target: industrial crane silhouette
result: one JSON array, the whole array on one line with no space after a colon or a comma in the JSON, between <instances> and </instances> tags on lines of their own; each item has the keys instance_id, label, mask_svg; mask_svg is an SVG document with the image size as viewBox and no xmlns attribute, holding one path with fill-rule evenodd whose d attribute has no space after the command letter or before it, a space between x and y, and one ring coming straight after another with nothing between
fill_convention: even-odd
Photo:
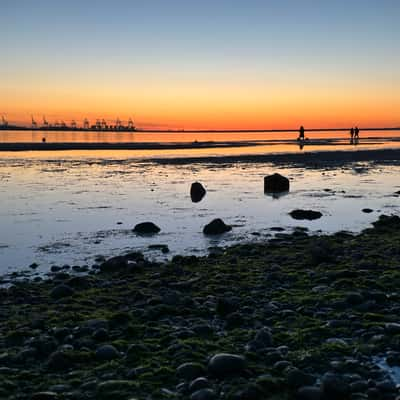
<instances>
[{"instance_id":1,"label":"industrial crane silhouette","mask_svg":"<svg viewBox=\"0 0 400 400\"><path fill-rule=\"evenodd\" d=\"M4 118L6 117L2 116L2 125L3 127L7 127L8 125L8 121Z\"/></svg>"},{"instance_id":2,"label":"industrial crane silhouette","mask_svg":"<svg viewBox=\"0 0 400 400\"><path fill-rule=\"evenodd\" d=\"M49 124L44 115L43 114L42 120L43 118L43 128L47 129L49 126Z\"/></svg>"},{"instance_id":3,"label":"industrial crane silhouette","mask_svg":"<svg viewBox=\"0 0 400 400\"><path fill-rule=\"evenodd\" d=\"M77 129L77 124L75 120L72 120L71 123L71 128L73 129Z\"/></svg>"},{"instance_id":4,"label":"industrial crane silhouette","mask_svg":"<svg viewBox=\"0 0 400 400\"><path fill-rule=\"evenodd\" d=\"M86 118L85 117L83 124L83 128L84 130L88 130L90 126L89 120Z\"/></svg>"},{"instance_id":5,"label":"industrial crane silhouette","mask_svg":"<svg viewBox=\"0 0 400 400\"><path fill-rule=\"evenodd\" d=\"M34 119L32 115L31 116L31 121L32 129L37 129L37 123Z\"/></svg>"},{"instance_id":6,"label":"industrial crane silhouette","mask_svg":"<svg viewBox=\"0 0 400 400\"><path fill-rule=\"evenodd\" d=\"M129 130L133 130L134 128L134 126L132 118L129 118L128 123L128 128Z\"/></svg>"},{"instance_id":7,"label":"industrial crane silhouette","mask_svg":"<svg viewBox=\"0 0 400 400\"><path fill-rule=\"evenodd\" d=\"M116 124L115 128L118 130L122 129L121 128L121 124L122 125L121 121L117 116Z\"/></svg>"}]
</instances>

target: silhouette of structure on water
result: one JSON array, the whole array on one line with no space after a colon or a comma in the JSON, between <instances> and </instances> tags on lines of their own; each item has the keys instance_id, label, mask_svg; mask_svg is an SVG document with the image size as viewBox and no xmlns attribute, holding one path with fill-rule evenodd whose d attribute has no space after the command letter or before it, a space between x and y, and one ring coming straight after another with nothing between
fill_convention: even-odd
<instances>
[{"instance_id":1,"label":"silhouette of structure on water","mask_svg":"<svg viewBox=\"0 0 400 400\"><path fill-rule=\"evenodd\" d=\"M105 119L97 119L95 124L90 124L89 120L86 117L80 127L76 121L77 120L72 119L70 124L65 123L62 119L60 123L57 119L54 123L50 124L44 115L42 117L42 124L36 121L33 115L31 115L31 123L29 127L23 126L18 126L10 125L4 116L1 117L0 129L3 130L9 129L14 130L32 130L65 131L104 131L115 132L113 131L130 132L137 130L131 117L125 123L118 118L115 123L107 123Z\"/></svg>"}]
</instances>

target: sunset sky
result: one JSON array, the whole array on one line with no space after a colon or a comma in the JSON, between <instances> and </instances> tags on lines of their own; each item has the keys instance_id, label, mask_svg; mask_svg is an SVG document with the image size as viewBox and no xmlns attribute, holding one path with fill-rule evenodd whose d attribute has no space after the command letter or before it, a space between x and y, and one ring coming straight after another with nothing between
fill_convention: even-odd
<instances>
[{"instance_id":1,"label":"sunset sky","mask_svg":"<svg viewBox=\"0 0 400 400\"><path fill-rule=\"evenodd\" d=\"M0 14L0 115L4 114L13 123L28 123L32 114L38 121L44 114L50 121L64 119L67 123L74 117L80 124L84 117L126 120L131 116L139 127L241 129L295 128L302 124L308 127L385 126L400 126L400 1L396 0L201 0L95 0L2 0Z\"/></svg>"}]
</instances>

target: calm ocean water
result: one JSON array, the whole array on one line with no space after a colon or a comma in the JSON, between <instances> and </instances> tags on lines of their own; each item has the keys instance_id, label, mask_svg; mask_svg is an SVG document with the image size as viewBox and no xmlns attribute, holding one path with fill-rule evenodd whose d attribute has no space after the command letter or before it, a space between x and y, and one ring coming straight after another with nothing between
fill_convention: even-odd
<instances>
[{"instance_id":1,"label":"calm ocean water","mask_svg":"<svg viewBox=\"0 0 400 400\"><path fill-rule=\"evenodd\" d=\"M173 143L180 143L185 142L190 143L195 141L204 142L212 141L216 142L237 141L288 141L295 140L298 134L295 132L197 132L193 133L189 132L158 132L154 133L148 132L125 132L61 131L24 131L0 130L0 142L25 142L30 143L41 142L44 136L47 142L60 142L64 143L79 142L135 143L150 142ZM314 132L306 132L306 137L312 140L318 140L349 139L349 132L341 131L318 131ZM361 131L359 136L363 139L382 139L395 138L400 139L400 129L396 131Z\"/></svg>"}]
</instances>

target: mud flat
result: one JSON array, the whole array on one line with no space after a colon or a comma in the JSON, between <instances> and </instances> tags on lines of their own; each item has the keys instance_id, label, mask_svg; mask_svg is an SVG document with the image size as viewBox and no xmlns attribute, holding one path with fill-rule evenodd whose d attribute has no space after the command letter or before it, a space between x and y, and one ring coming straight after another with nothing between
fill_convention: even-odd
<instances>
[{"instance_id":1,"label":"mud flat","mask_svg":"<svg viewBox=\"0 0 400 400\"><path fill-rule=\"evenodd\" d=\"M357 162L370 161L378 163L382 163L387 162L396 163L400 162L400 149L364 149L360 150L346 150L336 151L332 150L328 151L321 150L321 151L289 153L253 154L202 157L154 158L150 160L161 164L182 164L209 163L222 164L237 163L241 162L246 163L271 163L284 165L311 166L318 168L323 168L329 165L333 165L338 166L353 162Z\"/></svg>"},{"instance_id":2,"label":"mud flat","mask_svg":"<svg viewBox=\"0 0 400 400\"><path fill-rule=\"evenodd\" d=\"M36 278L36 282L14 282L7 288L0 289L0 397L12 399L117 399L143 398L240 399L395 399L399 393L393 376L383 366L400 366L400 323L399 319L400 281L400 217L381 217L372 226L356 236L342 231L332 235L310 236L302 229L258 243L245 243L222 249L216 249L207 256L176 256L167 263L150 262L139 253L130 253L96 264L87 275L73 276L66 270L58 270L49 278Z\"/></svg>"}]
</instances>

